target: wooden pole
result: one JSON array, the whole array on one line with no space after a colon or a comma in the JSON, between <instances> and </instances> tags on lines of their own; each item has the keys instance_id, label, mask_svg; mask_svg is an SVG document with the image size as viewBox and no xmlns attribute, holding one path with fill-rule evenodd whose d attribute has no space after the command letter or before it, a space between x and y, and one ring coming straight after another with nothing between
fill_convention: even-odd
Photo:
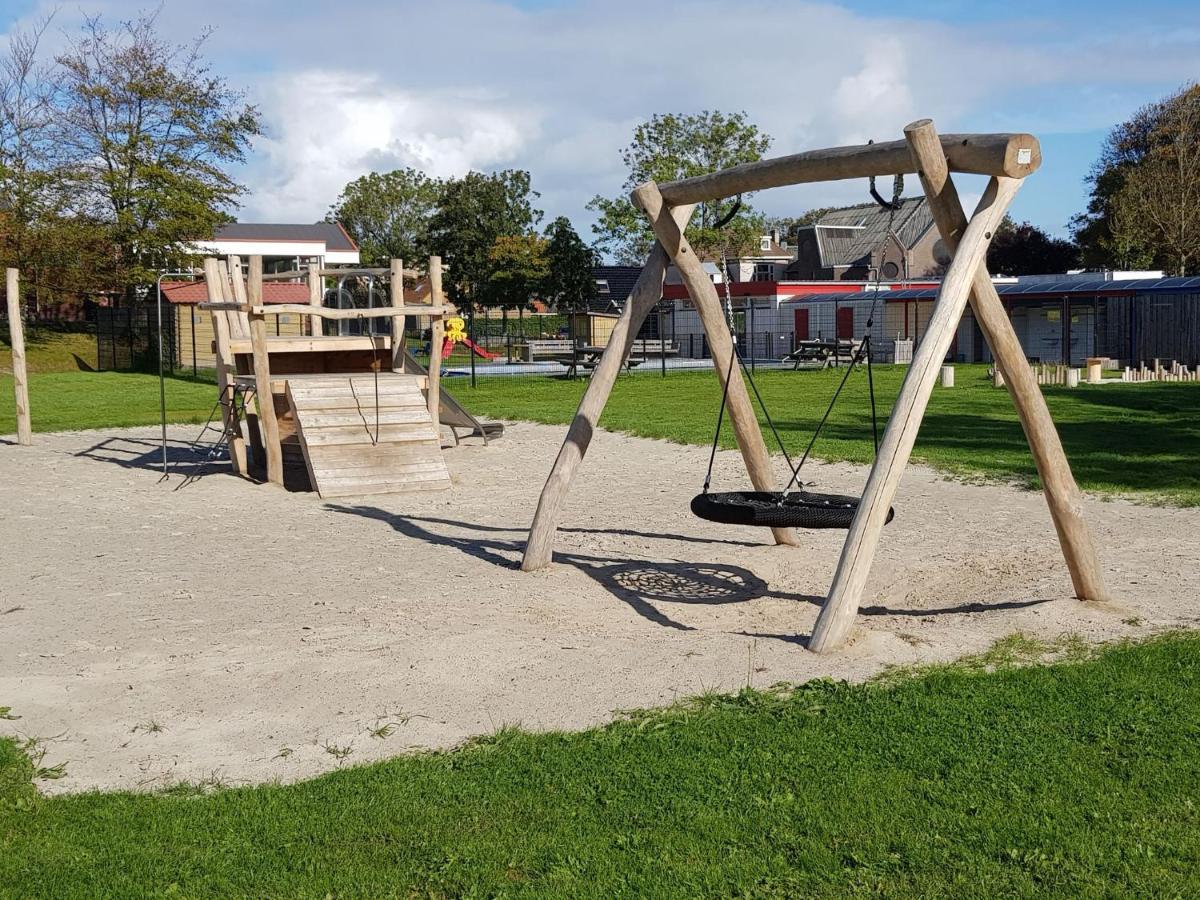
<instances>
[{"instance_id":1,"label":"wooden pole","mask_svg":"<svg viewBox=\"0 0 1200 900\"><path fill-rule=\"evenodd\" d=\"M755 412L751 404L739 365L731 365L734 347L716 289L699 259L666 206L655 184L649 181L632 192L633 203L645 212L658 239L672 259L700 317L710 347L712 360L723 390L728 379L727 408L750 479L756 490L770 492L777 489L772 467ZM794 545L798 542L791 528L771 528L776 543Z\"/></svg>"},{"instance_id":2,"label":"wooden pole","mask_svg":"<svg viewBox=\"0 0 1200 900\"><path fill-rule=\"evenodd\" d=\"M1000 380L1008 389L1031 450L1047 502L1077 597L1089 600L1105 600L1107 593L1090 531L1083 516L1082 499L1042 392L986 267L982 262L974 274L970 300L973 313L990 347ZM967 227L966 216L947 168L945 158L933 124L928 120L920 120L904 128L934 220L949 251L954 253Z\"/></svg>"},{"instance_id":3,"label":"wooden pole","mask_svg":"<svg viewBox=\"0 0 1200 900\"><path fill-rule=\"evenodd\" d=\"M20 297L20 278L18 269L10 267L6 271L6 297L12 357L17 433L17 441L19 445L28 446L32 444L32 436L28 390L28 379L23 326L23 312Z\"/></svg>"},{"instance_id":4,"label":"wooden pole","mask_svg":"<svg viewBox=\"0 0 1200 900\"><path fill-rule=\"evenodd\" d=\"M391 327L392 371L402 373L404 369L405 345L405 316L401 314L391 318ZM403 278L403 265L401 259L391 259L390 264L390 280L389 284L391 304L394 309L403 310L405 304Z\"/></svg>"},{"instance_id":5,"label":"wooden pole","mask_svg":"<svg viewBox=\"0 0 1200 900\"><path fill-rule=\"evenodd\" d=\"M245 441L237 415L235 399L232 388L236 374L230 349L230 331L225 312L214 310L210 312L214 336L216 377L220 401L223 428L229 436L231 464L234 474L243 475L248 474L248 467ZM218 259L206 258L203 263L208 301L222 303L230 299L228 291L222 281L222 275Z\"/></svg>"},{"instance_id":6,"label":"wooden pole","mask_svg":"<svg viewBox=\"0 0 1200 900\"><path fill-rule=\"evenodd\" d=\"M523 571L534 571L551 563L555 537L562 509L577 470L587 451L608 398L644 319L662 297L662 287L669 258L663 246L656 241L612 331L605 349L591 377L555 462L541 492L536 512L530 528L521 566ZM685 228L694 208L691 204L673 208L671 212L678 227Z\"/></svg>"},{"instance_id":7,"label":"wooden pole","mask_svg":"<svg viewBox=\"0 0 1200 900\"><path fill-rule=\"evenodd\" d=\"M941 287L923 338L901 387L862 498L845 543L829 594L817 620L808 648L819 653L839 647L846 639L858 610L882 529L910 455L943 360L950 348L967 303L975 274L984 260L989 243L1021 183L1019 179L993 178L964 234Z\"/></svg>"},{"instance_id":8,"label":"wooden pole","mask_svg":"<svg viewBox=\"0 0 1200 900\"><path fill-rule=\"evenodd\" d=\"M247 288L248 301L253 309L248 315L256 390L256 398L266 457L268 482L283 486L283 470L282 449L271 384L265 314L254 309L262 307L262 256L253 254L250 258L249 282Z\"/></svg>"},{"instance_id":9,"label":"wooden pole","mask_svg":"<svg viewBox=\"0 0 1200 900\"><path fill-rule=\"evenodd\" d=\"M440 376L442 360L442 345L444 338L444 327L442 313L431 316L430 359L428 369L428 406L435 433L440 441ZM436 307L446 307L442 283L442 257L434 255L429 257L428 270L430 285L431 302Z\"/></svg>"},{"instance_id":10,"label":"wooden pole","mask_svg":"<svg viewBox=\"0 0 1200 900\"><path fill-rule=\"evenodd\" d=\"M664 202L671 206L708 201L769 188L811 182L911 173L917 171L905 140L818 150L749 163L659 186ZM1037 169L1041 161L1040 144L1035 136L1027 134L954 134L941 136L940 144L951 171L1022 179Z\"/></svg>"},{"instance_id":11,"label":"wooden pole","mask_svg":"<svg viewBox=\"0 0 1200 900\"><path fill-rule=\"evenodd\" d=\"M307 282L309 294L309 305L317 309L323 308L323 287L319 263L308 263L307 272ZM323 336L323 320L318 314L309 315L310 329L310 336Z\"/></svg>"}]
</instances>

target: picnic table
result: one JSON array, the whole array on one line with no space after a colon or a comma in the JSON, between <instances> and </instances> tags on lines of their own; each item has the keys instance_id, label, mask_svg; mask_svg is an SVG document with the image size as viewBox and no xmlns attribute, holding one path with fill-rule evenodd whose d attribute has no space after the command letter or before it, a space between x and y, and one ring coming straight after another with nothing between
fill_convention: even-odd
<instances>
[{"instance_id":1,"label":"picnic table","mask_svg":"<svg viewBox=\"0 0 1200 900\"><path fill-rule=\"evenodd\" d=\"M802 363L816 363L816 368L825 368L832 364L837 366L843 358L852 360L861 346L861 340L841 339L834 340L814 339L796 342L796 349L783 358L782 363L792 363L794 371L799 369Z\"/></svg>"},{"instance_id":2,"label":"picnic table","mask_svg":"<svg viewBox=\"0 0 1200 900\"><path fill-rule=\"evenodd\" d=\"M567 369L566 376L572 379L577 373L578 368L582 367L590 372L596 368L606 347L585 345L577 348L575 352L571 353L556 354L553 358ZM644 362L642 358L627 357L624 363L624 368L628 371Z\"/></svg>"}]
</instances>

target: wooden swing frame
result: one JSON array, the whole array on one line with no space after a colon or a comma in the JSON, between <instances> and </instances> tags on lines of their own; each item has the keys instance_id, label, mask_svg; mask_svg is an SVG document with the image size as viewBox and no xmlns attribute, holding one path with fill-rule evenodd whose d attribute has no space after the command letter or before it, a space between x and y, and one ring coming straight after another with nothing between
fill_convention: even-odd
<instances>
[{"instance_id":1,"label":"wooden swing frame","mask_svg":"<svg viewBox=\"0 0 1200 900\"><path fill-rule=\"evenodd\" d=\"M696 204L773 187L820 181L917 173L939 232L953 258L937 296L926 333L909 367L807 648L821 653L840 647L848 638L858 611L885 520L906 467L940 369L968 302L1000 369L1028 440L1077 598L1096 602L1107 598L1098 558L1083 514L1081 497L1048 409L985 265L988 246L1023 180L1041 165L1040 145L1032 134L939 134L927 118L904 127L904 140L814 151L760 161L663 185L645 183L633 191L631 200L645 213L657 238L587 388L542 491L520 567L529 572L549 564L563 504L613 386L643 320L660 299L667 265L674 263L700 317L722 387L728 376L728 406L738 445L755 490L777 490L769 456L739 368L724 364L734 352L715 287L683 233ZM989 184L974 214L967 220L950 172L989 175ZM797 544L791 528L771 529L777 544Z\"/></svg>"}]
</instances>

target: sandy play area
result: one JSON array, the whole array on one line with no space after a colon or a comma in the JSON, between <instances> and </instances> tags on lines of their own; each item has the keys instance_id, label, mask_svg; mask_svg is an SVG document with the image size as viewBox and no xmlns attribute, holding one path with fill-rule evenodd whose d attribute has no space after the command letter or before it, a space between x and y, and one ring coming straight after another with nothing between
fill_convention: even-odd
<instances>
[{"instance_id":1,"label":"sandy play area","mask_svg":"<svg viewBox=\"0 0 1200 900\"><path fill-rule=\"evenodd\" d=\"M1094 639L1200 625L1200 569L1195 555L1200 509L1163 509L1092 498L1086 504L1115 603L1101 608L1074 601L1042 497L1001 485L964 485L917 466L909 469L875 566L854 644L836 656L816 656L803 648L840 551L843 531L805 532L801 549L768 546L763 532L699 521L687 509L704 471L707 449L599 433L567 509L556 564L532 576L517 570L524 533L564 429L518 424L489 448L474 440L447 452L453 491L334 502L241 481L218 468L186 485L181 474L159 484L155 429L39 435L31 449L0 441L0 703L19 715L0 730L48 739L47 765L66 762L66 778L45 784L48 791L160 787L183 780L227 783L296 779L421 747L447 747L510 723L533 729L575 729L604 721L623 708L663 704L687 694L827 676L862 679L890 664L945 659L975 651L1016 630L1051 638L1070 631ZM857 467L815 465L819 489L857 491L866 473ZM744 485L739 456L723 453L716 485ZM171 459L190 461L181 446L197 429L173 429Z\"/></svg>"}]
</instances>

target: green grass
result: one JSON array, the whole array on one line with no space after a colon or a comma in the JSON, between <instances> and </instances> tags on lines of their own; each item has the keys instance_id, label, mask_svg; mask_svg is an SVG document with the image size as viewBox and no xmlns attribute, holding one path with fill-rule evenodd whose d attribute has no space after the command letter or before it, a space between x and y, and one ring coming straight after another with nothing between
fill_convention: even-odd
<instances>
[{"instance_id":1,"label":"green grass","mask_svg":"<svg viewBox=\"0 0 1200 900\"><path fill-rule=\"evenodd\" d=\"M93 429L159 424L160 419L159 383L157 376L134 373L102 372L98 373L65 372L29 375L31 422L35 432ZM177 423L197 423L205 421L216 400L216 389L212 380L180 376L166 379L167 420ZM0 375L0 434L13 434L16 429L11 375Z\"/></svg>"},{"instance_id":2,"label":"green grass","mask_svg":"<svg viewBox=\"0 0 1200 900\"><path fill-rule=\"evenodd\" d=\"M27 370L31 373L93 371L97 362L97 347L95 335L84 332L64 331L42 327L28 327L25 335ZM0 328L0 372L12 374L12 357L7 328Z\"/></svg>"},{"instance_id":3,"label":"green grass","mask_svg":"<svg viewBox=\"0 0 1200 900\"><path fill-rule=\"evenodd\" d=\"M1139 494L1147 500L1200 506L1200 384L1162 384L1045 387L1045 393L1078 481L1087 491ZM955 476L1011 479L1036 487L1036 472L1007 392L991 387L983 366L958 366L956 388L936 389L916 446L915 457ZM35 432L157 424L159 419L157 376L143 374L67 372L30 375L31 405ZM647 372L619 379L601 424L608 429L693 444L708 444L721 393L710 371L659 376ZM570 422L586 383L582 380L484 377L473 390L461 377L444 380L469 410L484 416L562 424ZM841 372L762 372L756 378L790 453L798 455L824 411ZM815 448L818 458L866 463L873 457L865 373L855 372ZM211 380L203 376L168 378L168 420L191 423L206 419L216 395ZM897 394L905 369L887 366L876 369L877 398L883 419ZM0 374L0 433L14 432L11 378ZM734 447L728 422L722 436L723 447ZM679 472L699 484L702 472Z\"/></svg>"},{"instance_id":4,"label":"green grass","mask_svg":"<svg viewBox=\"0 0 1200 900\"><path fill-rule=\"evenodd\" d=\"M10 743L0 742L0 886L11 896L663 896L1138 896L1179 897L1200 895L1200 637L1183 635L1109 648L1083 661L1017 667L1044 649L1016 637L983 659L855 686L820 680L792 690L711 696L580 733L531 735L511 728L452 753L406 756L292 785L210 790L182 788L158 794L99 793L41 798L29 790L30 766ZM1056 649L1080 656L1071 643Z\"/></svg>"},{"instance_id":5,"label":"green grass","mask_svg":"<svg viewBox=\"0 0 1200 900\"><path fill-rule=\"evenodd\" d=\"M1077 479L1085 490L1140 494L1182 505L1200 505L1200 385L1166 383L1043 388ZM916 445L914 457L955 475L1010 479L1036 487L1037 474L1008 394L991 386L984 366L957 366L955 389L936 388ZM710 371L657 376L646 372L619 379L600 424L608 429L684 443L709 444L720 399L720 387ZM570 422L586 383L581 380L479 378L476 389L456 388L456 378L445 382L473 412L487 416L561 424ZM798 457L821 417L843 373L834 371L761 371L755 378L789 452ZM873 455L866 373L855 372L814 449L818 458L868 463ZM880 366L874 372L881 419L892 406L906 367ZM725 448L735 446L727 423L721 439ZM703 472L680 472L679 476L701 482Z\"/></svg>"}]
</instances>

